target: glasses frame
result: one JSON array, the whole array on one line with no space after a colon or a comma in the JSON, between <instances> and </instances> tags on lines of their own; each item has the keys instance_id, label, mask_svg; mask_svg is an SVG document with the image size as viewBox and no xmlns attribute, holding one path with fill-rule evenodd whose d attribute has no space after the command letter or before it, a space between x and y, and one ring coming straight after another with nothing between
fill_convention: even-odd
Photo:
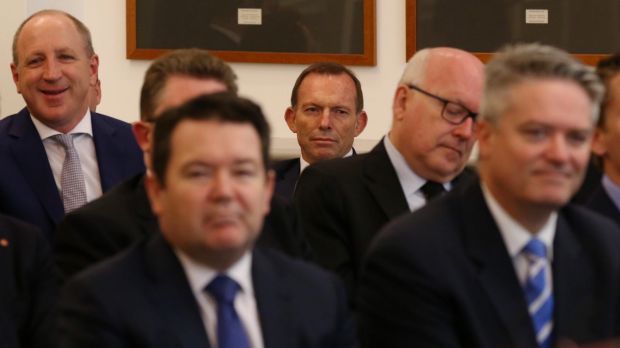
<instances>
[{"instance_id":1,"label":"glasses frame","mask_svg":"<svg viewBox=\"0 0 620 348\"><path fill-rule=\"evenodd\" d=\"M413 84L407 84L408 88L416 91L422 93L422 94L437 100L443 103L443 104L440 116L447 122L454 125L459 125L465 122L467 118L472 118L473 121L475 121L478 115L478 113L471 112L468 108L459 103L454 102L441 97L424 90L417 86ZM467 113L459 122L455 122L449 119L445 116L445 111L448 103L457 105L465 110Z\"/></svg>"}]
</instances>

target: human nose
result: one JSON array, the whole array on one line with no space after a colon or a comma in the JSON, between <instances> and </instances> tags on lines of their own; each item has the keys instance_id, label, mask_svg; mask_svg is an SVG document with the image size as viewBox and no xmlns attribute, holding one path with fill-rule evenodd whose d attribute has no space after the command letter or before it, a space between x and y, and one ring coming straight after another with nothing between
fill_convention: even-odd
<instances>
[{"instance_id":1,"label":"human nose","mask_svg":"<svg viewBox=\"0 0 620 348\"><path fill-rule=\"evenodd\" d=\"M320 116L320 122L319 127L322 129L329 129L331 126L331 119L330 112L329 108L324 108Z\"/></svg>"},{"instance_id":2,"label":"human nose","mask_svg":"<svg viewBox=\"0 0 620 348\"><path fill-rule=\"evenodd\" d=\"M53 59L48 59L45 64L44 67L44 71L43 78L46 80L56 80L61 76L60 72L61 70L59 64Z\"/></svg>"},{"instance_id":3,"label":"human nose","mask_svg":"<svg viewBox=\"0 0 620 348\"><path fill-rule=\"evenodd\" d=\"M569 151L567 141L562 135L556 135L551 138L547 148L546 155L547 153L547 158L556 163L562 163L568 160L569 155Z\"/></svg>"},{"instance_id":4,"label":"human nose","mask_svg":"<svg viewBox=\"0 0 620 348\"><path fill-rule=\"evenodd\" d=\"M232 196L233 188L232 179L230 174L222 171L219 171L214 174L212 182L211 196L214 201L228 201Z\"/></svg>"},{"instance_id":5,"label":"human nose","mask_svg":"<svg viewBox=\"0 0 620 348\"><path fill-rule=\"evenodd\" d=\"M458 125L454 128L453 133L456 137L466 140L468 140L472 138L474 134L474 132L475 122L473 118L469 117L467 117L462 123Z\"/></svg>"}]
</instances>

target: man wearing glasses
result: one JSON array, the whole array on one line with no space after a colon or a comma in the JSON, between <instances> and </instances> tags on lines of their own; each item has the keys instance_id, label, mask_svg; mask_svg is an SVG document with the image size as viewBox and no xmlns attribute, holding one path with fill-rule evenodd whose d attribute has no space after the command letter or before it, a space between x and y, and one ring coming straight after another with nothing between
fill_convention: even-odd
<instances>
[{"instance_id":1,"label":"man wearing glasses","mask_svg":"<svg viewBox=\"0 0 620 348\"><path fill-rule=\"evenodd\" d=\"M349 290L350 296L354 295L363 256L370 242L383 225L397 216L421 207L429 200L452 188L459 181L463 181L463 171L475 140L474 123L480 100L483 82L483 64L473 55L454 48L435 48L418 51L409 61L396 89L393 104L393 120L390 132L370 153L354 157L322 163L310 167L302 173L295 195L302 217L303 226L317 259L323 266L336 272L343 278Z\"/></svg>"}]
</instances>

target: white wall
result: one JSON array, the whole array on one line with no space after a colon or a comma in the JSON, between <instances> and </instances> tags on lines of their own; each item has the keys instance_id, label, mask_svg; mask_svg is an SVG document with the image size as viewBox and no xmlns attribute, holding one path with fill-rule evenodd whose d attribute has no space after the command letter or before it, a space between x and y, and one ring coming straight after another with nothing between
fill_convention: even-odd
<instances>
[{"instance_id":1,"label":"white wall","mask_svg":"<svg viewBox=\"0 0 620 348\"><path fill-rule=\"evenodd\" d=\"M139 92L144 72L150 61L131 60L125 59L125 0L90 1L86 0L4 0L0 6L3 19L0 23L0 54L0 99L1 115L5 116L16 112L24 106L23 99L16 92L9 69L12 37L17 27L30 11L46 7L53 7L69 11L85 22L92 32L94 46L100 57L100 77L102 81L103 99L97 111L131 122L139 118ZM368 128L356 139L356 148L361 151L368 151L389 128L391 120L391 103L394 90L405 63L405 0L376 0L377 41L377 65L373 67L351 67L361 81L365 99L365 109L369 116ZM297 76L305 66L300 65L232 63L239 79L240 93L260 103L271 122L274 140L273 153L280 156L293 154L298 151L294 135L288 129L283 119L284 110L289 105L290 91Z\"/></svg>"}]
</instances>

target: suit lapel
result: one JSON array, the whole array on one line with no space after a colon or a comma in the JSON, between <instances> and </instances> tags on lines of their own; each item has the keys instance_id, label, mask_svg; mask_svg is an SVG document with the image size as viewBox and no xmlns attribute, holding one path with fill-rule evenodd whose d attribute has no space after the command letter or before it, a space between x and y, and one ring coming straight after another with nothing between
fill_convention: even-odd
<instances>
[{"instance_id":1,"label":"suit lapel","mask_svg":"<svg viewBox=\"0 0 620 348\"><path fill-rule=\"evenodd\" d=\"M555 303L555 313L554 320L557 334L561 337L562 333L570 333L574 338L579 336L573 323L587 323L594 324L582 313L578 313L582 303L588 304L588 310L592 310L594 301L589 286L593 280L589 278L592 273L590 269L591 264L588 260L583 258L582 248L572 231L570 225L561 212L558 219L554 242L553 265L553 292ZM586 324L579 327L587 327Z\"/></svg>"},{"instance_id":2,"label":"suit lapel","mask_svg":"<svg viewBox=\"0 0 620 348\"><path fill-rule=\"evenodd\" d=\"M295 336L292 331L292 319L300 313L291 313L290 298L291 294L287 290L287 283L283 276L276 268L276 266L260 249L256 248L253 254L252 275L255 295L261 326L263 339L265 347L274 348L284 348L293 347L297 345L294 339Z\"/></svg>"},{"instance_id":3,"label":"suit lapel","mask_svg":"<svg viewBox=\"0 0 620 348\"><path fill-rule=\"evenodd\" d=\"M145 259L148 275L152 282L149 286L150 290L147 294L150 298L154 306L158 308L162 319L170 328L170 332L176 335L182 347L188 348L197 347L210 347L197 302L187 280L183 269L170 247L159 232L151 238L146 247Z\"/></svg>"},{"instance_id":4,"label":"suit lapel","mask_svg":"<svg viewBox=\"0 0 620 348\"><path fill-rule=\"evenodd\" d=\"M92 113L91 117L93 137L99 170L101 184L103 192L107 191L116 183L122 182L124 178L123 161L118 159L124 158L124 149L117 139L117 130L108 124L102 116L96 113Z\"/></svg>"},{"instance_id":5,"label":"suit lapel","mask_svg":"<svg viewBox=\"0 0 620 348\"><path fill-rule=\"evenodd\" d=\"M299 158L295 158L290 160L282 166L282 170L278 171L278 175L276 189L277 193L288 200L292 198L294 193L295 187L300 175L300 162Z\"/></svg>"},{"instance_id":6,"label":"suit lapel","mask_svg":"<svg viewBox=\"0 0 620 348\"><path fill-rule=\"evenodd\" d=\"M496 224L484 200L479 183L466 186L463 196L461 210L463 214L464 238L465 248L477 267L480 282L508 333L512 344L518 347L537 346L530 318L522 291L515 272L513 264Z\"/></svg>"},{"instance_id":7,"label":"suit lapel","mask_svg":"<svg viewBox=\"0 0 620 348\"><path fill-rule=\"evenodd\" d=\"M64 215L64 208L57 188L54 179L44 146L36 129L30 118L28 110L24 108L19 113L14 119L13 123L8 131L13 140L10 146L12 155L24 178L31 187L34 194L39 200L46 211L55 224L59 223Z\"/></svg>"},{"instance_id":8,"label":"suit lapel","mask_svg":"<svg viewBox=\"0 0 620 348\"><path fill-rule=\"evenodd\" d=\"M389 220L409 211L408 205L399 180L391 162L384 147L382 139L365 158L363 167L364 173L364 182L374 198L387 216Z\"/></svg>"}]
</instances>

